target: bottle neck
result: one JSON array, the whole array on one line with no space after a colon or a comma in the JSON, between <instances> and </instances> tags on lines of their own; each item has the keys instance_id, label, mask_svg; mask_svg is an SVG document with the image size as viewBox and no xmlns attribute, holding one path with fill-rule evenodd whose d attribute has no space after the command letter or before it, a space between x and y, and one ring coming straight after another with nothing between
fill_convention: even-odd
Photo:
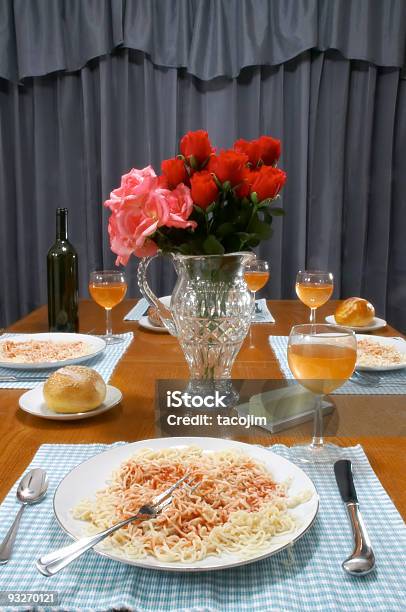
<instances>
[{"instance_id":1,"label":"bottle neck","mask_svg":"<svg viewBox=\"0 0 406 612\"><path fill-rule=\"evenodd\" d=\"M67 209L58 209L56 216L56 240L68 240L68 216Z\"/></svg>"}]
</instances>

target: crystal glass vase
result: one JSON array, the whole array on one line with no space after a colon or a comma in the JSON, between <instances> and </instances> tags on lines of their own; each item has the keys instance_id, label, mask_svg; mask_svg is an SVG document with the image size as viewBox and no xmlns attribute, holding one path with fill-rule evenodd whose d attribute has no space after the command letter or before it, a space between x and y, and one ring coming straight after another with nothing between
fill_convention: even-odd
<instances>
[{"instance_id":1,"label":"crystal glass vase","mask_svg":"<svg viewBox=\"0 0 406 612\"><path fill-rule=\"evenodd\" d=\"M171 299L170 311L161 303L151 290L147 282L146 275L148 264L155 256L141 260L138 270L138 280L141 291L151 304L158 308L162 321L170 332L177 336L189 367L191 380L210 381L229 380L234 361L248 332L254 307L254 294L248 289L243 277L244 265L255 258L255 254L242 252L222 255L191 256L171 254L178 277Z\"/></svg>"}]
</instances>

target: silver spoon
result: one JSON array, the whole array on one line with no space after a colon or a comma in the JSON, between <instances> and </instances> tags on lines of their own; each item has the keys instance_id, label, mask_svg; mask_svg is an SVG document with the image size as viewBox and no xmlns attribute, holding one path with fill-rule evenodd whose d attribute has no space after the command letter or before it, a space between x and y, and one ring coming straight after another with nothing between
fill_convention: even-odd
<instances>
[{"instance_id":1,"label":"silver spoon","mask_svg":"<svg viewBox=\"0 0 406 612\"><path fill-rule=\"evenodd\" d=\"M48 487L48 477L44 469L36 468L29 471L22 479L19 484L16 495L22 505L14 521L0 546L0 564L6 564L10 559L14 543L25 506L39 502L45 497Z\"/></svg>"}]
</instances>

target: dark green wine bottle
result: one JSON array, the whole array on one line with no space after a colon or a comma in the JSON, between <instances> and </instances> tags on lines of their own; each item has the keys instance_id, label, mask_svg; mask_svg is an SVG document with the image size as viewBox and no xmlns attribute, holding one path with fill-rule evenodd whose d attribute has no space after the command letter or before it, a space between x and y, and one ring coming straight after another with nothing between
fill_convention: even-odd
<instances>
[{"instance_id":1,"label":"dark green wine bottle","mask_svg":"<svg viewBox=\"0 0 406 612\"><path fill-rule=\"evenodd\" d=\"M48 313L49 328L50 332L77 332L79 324L78 317L78 257L74 248L68 239L68 209L59 207L56 212L56 241L47 254Z\"/></svg>"}]
</instances>

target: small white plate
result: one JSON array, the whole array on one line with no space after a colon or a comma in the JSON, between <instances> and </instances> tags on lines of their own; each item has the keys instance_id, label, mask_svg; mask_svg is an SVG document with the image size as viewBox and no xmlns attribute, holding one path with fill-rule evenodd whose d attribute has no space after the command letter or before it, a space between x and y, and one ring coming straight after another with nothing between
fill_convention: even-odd
<instances>
[{"instance_id":1,"label":"small white plate","mask_svg":"<svg viewBox=\"0 0 406 612\"><path fill-rule=\"evenodd\" d=\"M357 340L366 340L375 342L383 345L392 347L400 353L406 356L406 341L401 338L397 338L378 336L372 336L360 334L356 334ZM356 369L362 371L389 371L400 370L406 368L406 360L404 363L388 365L386 366L383 365L379 366L360 366L356 365Z\"/></svg>"},{"instance_id":2,"label":"small white plate","mask_svg":"<svg viewBox=\"0 0 406 612\"><path fill-rule=\"evenodd\" d=\"M4 368L29 370L53 368L58 368L64 366L80 363L88 360L103 352L106 347L106 342L103 338L86 334L66 333L36 333L34 334L19 334L13 337L11 336L0 341L0 343L10 341L18 342L39 341L62 342L71 343L81 341L88 345L88 352L84 355L73 358L56 361L36 363L32 363L8 361L0 361L0 367Z\"/></svg>"},{"instance_id":3,"label":"small white plate","mask_svg":"<svg viewBox=\"0 0 406 612\"><path fill-rule=\"evenodd\" d=\"M23 394L19 399L20 408L24 411L35 416L47 419L56 420L76 420L90 418L101 414L109 410L119 403L122 398L122 394L120 390L113 386L107 384L107 391L105 401L97 408L88 412L74 413L57 413L49 409L46 404L43 397L43 389L44 383L43 383Z\"/></svg>"},{"instance_id":4,"label":"small white plate","mask_svg":"<svg viewBox=\"0 0 406 612\"><path fill-rule=\"evenodd\" d=\"M162 327L152 324L149 319L148 316L142 316L138 322L140 326L141 327L150 331L156 332L159 333L166 333L170 334L166 327Z\"/></svg>"},{"instance_id":5,"label":"small white plate","mask_svg":"<svg viewBox=\"0 0 406 612\"><path fill-rule=\"evenodd\" d=\"M104 488L112 473L121 463L142 448L160 449L177 448L193 445L200 447L207 453L222 450L242 451L253 459L264 464L278 482L290 482L289 494L293 497L301 492L309 491L313 494L308 501L299 505L291 511L297 520L297 526L292 532L274 537L265 550L253 554L247 558L235 553L223 553L218 556L209 556L199 561L185 563L175 562L163 562L149 555L144 558L134 559L121 556L119 552L105 550L95 547L94 552L119 562L150 569L189 572L216 570L242 565L265 558L276 553L297 541L312 526L318 511L319 497L312 481L298 466L267 449L231 440L211 438L174 438L151 439L113 447L92 457L74 468L63 478L54 494L54 510L56 518L60 525L72 538L77 539L84 535L85 523L73 517L71 510L84 498L92 498L98 490Z\"/></svg>"},{"instance_id":6,"label":"small white plate","mask_svg":"<svg viewBox=\"0 0 406 612\"><path fill-rule=\"evenodd\" d=\"M342 327L347 327L352 330L361 332L370 331L374 331L386 327L387 323L385 320L375 316L373 321L370 325L364 326L354 326L346 325ZM335 320L334 315L324 317L327 323L335 325L339 325Z\"/></svg>"}]
</instances>

